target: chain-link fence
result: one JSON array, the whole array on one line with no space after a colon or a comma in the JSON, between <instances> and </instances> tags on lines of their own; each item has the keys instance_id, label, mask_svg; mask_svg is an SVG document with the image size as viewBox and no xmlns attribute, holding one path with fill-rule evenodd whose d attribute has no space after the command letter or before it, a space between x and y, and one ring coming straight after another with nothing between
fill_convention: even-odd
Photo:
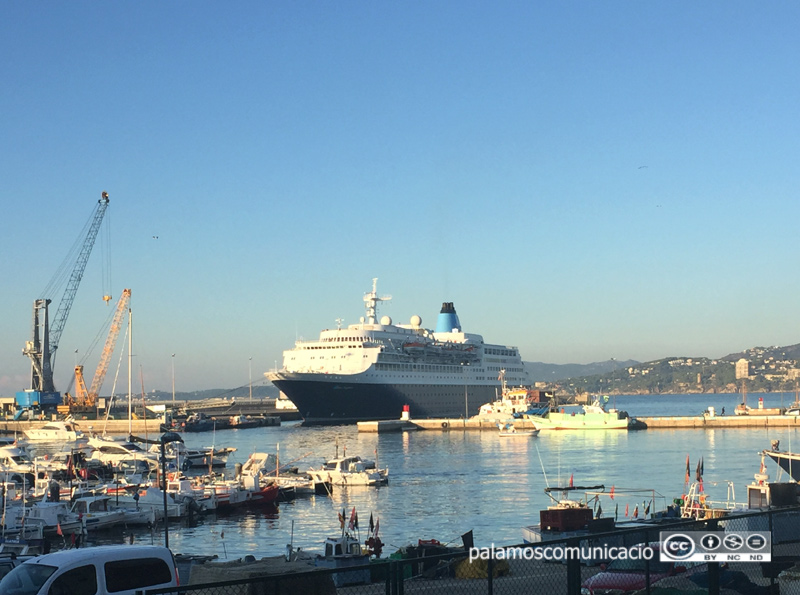
<instances>
[{"instance_id":1,"label":"chain-link fence","mask_svg":"<svg viewBox=\"0 0 800 595\"><path fill-rule=\"evenodd\" d=\"M142 595L176 594L181 595L274 595L286 594L319 595L342 593L355 595L470 594L505 595L531 594L554 595L604 595L628 593L656 594L691 593L762 595L775 594L800 595L800 570L793 572L794 563L800 562L800 507L725 516L704 521L682 520L667 523L648 520L626 529L509 547L465 550L421 547L359 565L270 575L257 574L238 579L234 569L219 575L230 580L201 583L191 577L180 588L142 591ZM661 531L685 532L690 531L718 532L721 538L735 532L753 531L770 532L771 562L705 561L670 562L660 560ZM618 556L623 548L627 553L625 559Z\"/></svg>"}]
</instances>

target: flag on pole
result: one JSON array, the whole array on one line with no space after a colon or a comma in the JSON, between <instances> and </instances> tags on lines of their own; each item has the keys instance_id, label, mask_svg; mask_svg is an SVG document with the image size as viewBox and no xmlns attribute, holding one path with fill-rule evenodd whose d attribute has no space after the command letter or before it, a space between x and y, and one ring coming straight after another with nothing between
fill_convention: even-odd
<instances>
[{"instance_id":1,"label":"flag on pole","mask_svg":"<svg viewBox=\"0 0 800 595\"><path fill-rule=\"evenodd\" d=\"M371 535L374 531L374 524L373 515L371 512L369 520L369 531Z\"/></svg>"},{"instance_id":2,"label":"flag on pole","mask_svg":"<svg viewBox=\"0 0 800 595\"><path fill-rule=\"evenodd\" d=\"M343 508L343 511L337 516L339 516L340 528L344 529L345 523L345 511Z\"/></svg>"},{"instance_id":3,"label":"flag on pole","mask_svg":"<svg viewBox=\"0 0 800 595\"><path fill-rule=\"evenodd\" d=\"M569 481L569 487L574 487L573 478L574 474L571 474Z\"/></svg>"},{"instance_id":4,"label":"flag on pole","mask_svg":"<svg viewBox=\"0 0 800 595\"><path fill-rule=\"evenodd\" d=\"M613 485L610 491L610 497L612 501L614 498L615 488Z\"/></svg>"},{"instance_id":5,"label":"flag on pole","mask_svg":"<svg viewBox=\"0 0 800 595\"><path fill-rule=\"evenodd\" d=\"M353 508L350 517L348 525L349 530L354 530L357 526L357 519L356 510L354 506Z\"/></svg>"},{"instance_id":6,"label":"flag on pole","mask_svg":"<svg viewBox=\"0 0 800 595\"><path fill-rule=\"evenodd\" d=\"M375 526L373 534L372 533L373 538L377 539L378 538L379 526L379 518L378 518L375 523Z\"/></svg>"},{"instance_id":7,"label":"flag on pole","mask_svg":"<svg viewBox=\"0 0 800 595\"><path fill-rule=\"evenodd\" d=\"M702 493L703 491L703 458L701 457L698 463L696 470L696 478L698 482L698 491Z\"/></svg>"},{"instance_id":8,"label":"flag on pole","mask_svg":"<svg viewBox=\"0 0 800 595\"><path fill-rule=\"evenodd\" d=\"M63 536L62 527L61 529L60 523L61 522L57 523L57 528L56 532L58 536Z\"/></svg>"},{"instance_id":9,"label":"flag on pole","mask_svg":"<svg viewBox=\"0 0 800 595\"><path fill-rule=\"evenodd\" d=\"M624 516L627 517L628 517L629 513L629 506L626 502L625 512Z\"/></svg>"},{"instance_id":10,"label":"flag on pole","mask_svg":"<svg viewBox=\"0 0 800 595\"><path fill-rule=\"evenodd\" d=\"M650 502L647 502L645 507L644 510L644 515L646 518L650 511Z\"/></svg>"},{"instance_id":11,"label":"flag on pole","mask_svg":"<svg viewBox=\"0 0 800 595\"><path fill-rule=\"evenodd\" d=\"M633 512L633 518L638 518L639 513L639 509L638 505L636 505Z\"/></svg>"},{"instance_id":12,"label":"flag on pole","mask_svg":"<svg viewBox=\"0 0 800 595\"><path fill-rule=\"evenodd\" d=\"M596 518L601 518L602 514L602 506L599 502L596 515Z\"/></svg>"}]
</instances>

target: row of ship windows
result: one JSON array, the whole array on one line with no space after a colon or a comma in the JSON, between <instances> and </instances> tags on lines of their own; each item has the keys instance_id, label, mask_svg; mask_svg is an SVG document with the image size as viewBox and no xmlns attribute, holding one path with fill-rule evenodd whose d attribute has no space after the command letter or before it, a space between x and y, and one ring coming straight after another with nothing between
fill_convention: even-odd
<instances>
[{"instance_id":1,"label":"row of ship windows","mask_svg":"<svg viewBox=\"0 0 800 595\"><path fill-rule=\"evenodd\" d=\"M508 373L518 372L520 373L524 372L524 368L514 367L505 367L501 368L501 367L488 366L487 369L489 371L497 371L498 373L504 370Z\"/></svg>"},{"instance_id":2,"label":"row of ship windows","mask_svg":"<svg viewBox=\"0 0 800 595\"><path fill-rule=\"evenodd\" d=\"M508 356L515 357L518 355L516 349L504 349L484 348L485 354L487 355L491 355Z\"/></svg>"},{"instance_id":3,"label":"row of ship windows","mask_svg":"<svg viewBox=\"0 0 800 595\"><path fill-rule=\"evenodd\" d=\"M363 345L357 345L350 344L346 345L314 346L303 346L302 349L305 350L311 350L332 349L337 349L350 348L354 349L356 348L363 347Z\"/></svg>"},{"instance_id":4,"label":"row of ship windows","mask_svg":"<svg viewBox=\"0 0 800 595\"><path fill-rule=\"evenodd\" d=\"M386 363L376 363L374 367L376 370L385 371L409 371L432 372L441 372L461 374L463 370L463 366L432 365L430 364L404 364L400 363L396 364Z\"/></svg>"},{"instance_id":5,"label":"row of ship windows","mask_svg":"<svg viewBox=\"0 0 800 595\"><path fill-rule=\"evenodd\" d=\"M320 360L350 359L347 354L340 356L332 356L328 357L324 356L309 356L302 359L312 361L319 359ZM369 356L367 353L362 356L363 359L367 359ZM289 360L293 362L296 361L296 358L293 357Z\"/></svg>"}]
</instances>

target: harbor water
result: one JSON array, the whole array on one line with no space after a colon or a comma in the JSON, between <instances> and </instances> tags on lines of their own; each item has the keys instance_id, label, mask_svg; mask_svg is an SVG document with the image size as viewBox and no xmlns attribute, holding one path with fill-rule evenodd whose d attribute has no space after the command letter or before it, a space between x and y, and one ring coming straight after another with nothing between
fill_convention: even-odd
<instances>
[{"instance_id":1,"label":"harbor water","mask_svg":"<svg viewBox=\"0 0 800 595\"><path fill-rule=\"evenodd\" d=\"M472 529L476 546L521 544L523 526L538 523L539 510L551 503L543 488L572 482L577 486L605 485L605 491L631 489L656 490L656 507L668 504L686 492L686 459L689 455L691 481L702 456L704 487L710 500L725 500L732 495L742 504L746 499L746 488L761 465L760 450L769 449L772 440L780 440L782 451L800 447L800 439L793 428L674 429L631 431L550 431L531 438L500 438L495 431L421 431L380 434L359 433L356 426L304 427L291 422L281 426L183 435L188 447L226 446L238 449L228 460L229 469L253 452L279 452L281 461L304 470L340 453L376 460L379 466L390 468L388 486L335 488L330 496L317 496L281 503L275 507L200 517L195 523L169 523L169 544L175 553L213 555L232 560L249 554L259 557L284 554L287 543L311 552L320 552L324 538L339 533L338 515L344 510L348 520L355 506L362 540L367 539L370 514L379 523L386 554L423 538L461 544L461 535ZM735 395L680 395L611 397L607 406L627 411L631 416L699 415L710 406L730 416L742 397ZM164 544L163 525L155 530L121 530L115 534L89 537L92 543L124 542ZM789 406L795 393L748 395L748 404L756 408L760 396L766 407ZM625 505L644 507L643 496L629 501L617 497L617 513L622 521ZM766 461L770 481L789 479L779 476L776 464ZM606 517L615 513L603 502Z\"/></svg>"}]
</instances>

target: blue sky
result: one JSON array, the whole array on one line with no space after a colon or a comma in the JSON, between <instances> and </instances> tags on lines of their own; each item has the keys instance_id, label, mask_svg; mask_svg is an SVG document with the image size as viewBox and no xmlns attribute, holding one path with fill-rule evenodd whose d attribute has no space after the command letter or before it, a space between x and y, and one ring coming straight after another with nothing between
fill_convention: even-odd
<instances>
[{"instance_id":1,"label":"blue sky","mask_svg":"<svg viewBox=\"0 0 800 595\"><path fill-rule=\"evenodd\" d=\"M519 346L525 360L564 363L688 356L718 357L756 345L787 345L800 342L793 314L798 288L798 180L800 6L790 2L406 2L4 2L1 7L0 188L4 201L0 227L0 396L28 387L29 364L20 352L30 334L31 308L74 242L104 189L110 193L108 246L96 245L64 332L56 363L56 385L65 389L77 351L92 375L100 356L88 348L106 320L101 254L110 254L112 294L132 288L135 372L147 389L170 389L173 352L177 390L240 386L259 379L299 337L312 338L340 318L354 324L363 313L362 296L378 276L378 291L394 297L380 312L404 323L415 313L432 327L442 301L453 301L466 331L483 334L487 341Z\"/></svg>"}]
</instances>

